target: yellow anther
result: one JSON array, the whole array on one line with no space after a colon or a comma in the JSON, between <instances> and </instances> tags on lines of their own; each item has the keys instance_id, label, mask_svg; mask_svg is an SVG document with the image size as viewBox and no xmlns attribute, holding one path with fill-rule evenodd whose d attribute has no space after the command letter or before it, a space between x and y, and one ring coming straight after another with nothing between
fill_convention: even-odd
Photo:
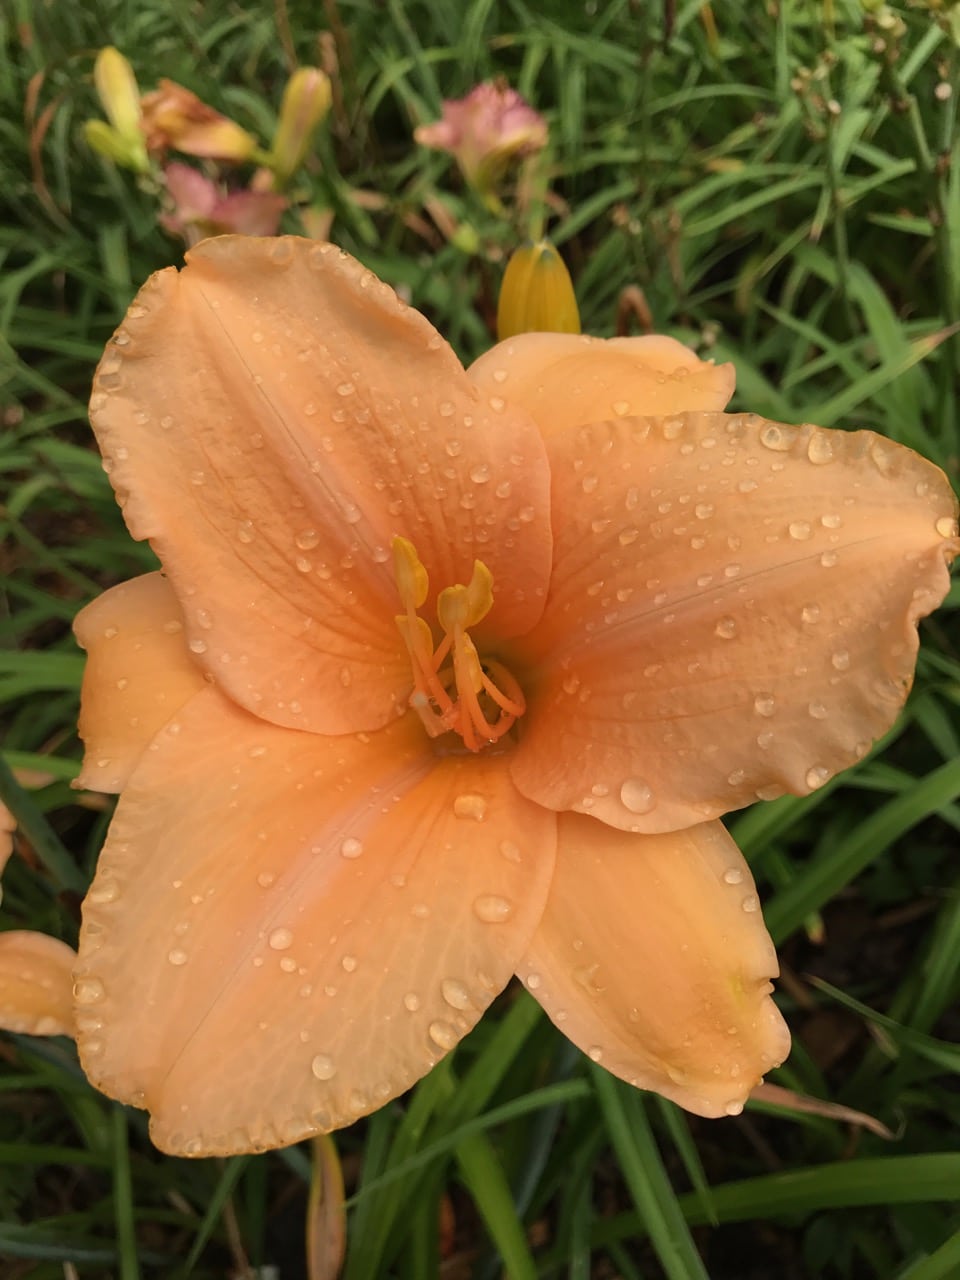
<instances>
[{"instance_id":1,"label":"yellow anther","mask_svg":"<svg viewBox=\"0 0 960 1280\"><path fill-rule=\"evenodd\" d=\"M405 608L415 610L421 607L427 596L429 581L426 569L420 560L412 543L401 535L395 535L392 541L395 575L402 604Z\"/></svg>"},{"instance_id":2,"label":"yellow anther","mask_svg":"<svg viewBox=\"0 0 960 1280\"><path fill-rule=\"evenodd\" d=\"M439 594L437 604L438 619L443 630L449 635L457 626L465 630L479 623L489 612L493 604L493 575L482 561L476 559L470 583L466 586L459 584L446 588Z\"/></svg>"},{"instance_id":3,"label":"yellow anther","mask_svg":"<svg viewBox=\"0 0 960 1280\"><path fill-rule=\"evenodd\" d=\"M468 627L477 625L490 611L493 605L493 575L485 564L479 560L475 560L471 580L467 587L468 599Z\"/></svg>"},{"instance_id":4,"label":"yellow anther","mask_svg":"<svg viewBox=\"0 0 960 1280\"><path fill-rule=\"evenodd\" d=\"M408 704L418 714L431 738L455 731L468 749L475 752L503 737L526 708L523 695L510 673L494 660L482 660L467 630L485 618L493 606L493 577L486 565L476 560L469 585L455 584L440 591L437 601L437 616L444 635L437 647L429 624L415 612L426 600L429 576L412 543L398 534L392 543L398 592L406 612L395 619L410 658L414 687Z\"/></svg>"}]
</instances>

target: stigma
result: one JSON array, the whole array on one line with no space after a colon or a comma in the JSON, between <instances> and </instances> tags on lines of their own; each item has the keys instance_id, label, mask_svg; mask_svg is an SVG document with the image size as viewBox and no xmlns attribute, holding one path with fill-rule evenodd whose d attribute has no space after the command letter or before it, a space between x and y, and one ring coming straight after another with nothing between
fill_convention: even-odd
<instances>
[{"instance_id":1,"label":"stigma","mask_svg":"<svg viewBox=\"0 0 960 1280\"><path fill-rule=\"evenodd\" d=\"M475 560L470 583L445 587L437 596L437 616L441 638L436 646L430 624L418 614L428 595L429 577L411 541L398 535L392 541L395 576L403 612L395 618L410 658L414 686L408 702L432 738L451 732L458 734L467 749L476 752L504 737L527 708L523 694L512 674L497 660L481 657L468 631L487 616L493 604L493 577L485 563Z\"/></svg>"}]
</instances>

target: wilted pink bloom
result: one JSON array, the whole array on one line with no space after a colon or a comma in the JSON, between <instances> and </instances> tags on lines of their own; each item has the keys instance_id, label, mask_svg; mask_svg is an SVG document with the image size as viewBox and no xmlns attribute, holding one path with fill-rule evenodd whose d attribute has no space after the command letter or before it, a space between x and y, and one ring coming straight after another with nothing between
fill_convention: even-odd
<instances>
[{"instance_id":1,"label":"wilted pink bloom","mask_svg":"<svg viewBox=\"0 0 960 1280\"><path fill-rule=\"evenodd\" d=\"M456 159L467 181L479 191L486 194L496 183L512 159L532 154L546 145L548 138L547 122L516 91L501 83L486 82L477 86L463 99L444 101L442 120L416 128L414 137L421 145L450 152Z\"/></svg>"},{"instance_id":2,"label":"wilted pink bloom","mask_svg":"<svg viewBox=\"0 0 960 1280\"><path fill-rule=\"evenodd\" d=\"M287 205L286 197L272 192L258 192L245 189L225 194L219 185L188 165L173 162L165 168L164 175L168 191L173 201L172 209L160 217L161 224L171 233L181 235L190 246L209 235L232 233L261 236L276 234L282 214Z\"/></svg>"}]
</instances>

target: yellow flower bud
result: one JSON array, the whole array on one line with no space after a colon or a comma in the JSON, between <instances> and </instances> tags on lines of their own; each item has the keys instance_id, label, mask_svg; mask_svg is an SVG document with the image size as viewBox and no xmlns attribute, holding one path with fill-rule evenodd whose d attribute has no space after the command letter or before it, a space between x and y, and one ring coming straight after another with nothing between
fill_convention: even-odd
<instances>
[{"instance_id":1,"label":"yellow flower bud","mask_svg":"<svg viewBox=\"0 0 960 1280\"><path fill-rule=\"evenodd\" d=\"M328 112L331 101L331 88L329 79L324 72L312 67L301 67L294 72L285 87L278 126L273 141L269 162L277 186L284 186L301 165L308 151L316 128Z\"/></svg>"},{"instance_id":2,"label":"yellow flower bud","mask_svg":"<svg viewBox=\"0 0 960 1280\"><path fill-rule=\"evenodd\" d=\"M112 128L92 120L86 128L87 139L90 145L116 162L141 172L148 168L147 152L141 126L140 91L130 63L114 46L106 46L99 51L94 66L94 81L98 96Z\"/></svg>"},{"instance_id":3,"label":"yellow flower bud","mask_svg":"<svg viewBox=\"0 0 960 1280\"><path fill-rule=\"evenodd\" d=\"M581 331L579 314L571 278L557 250L545 239L534 245L526 245L515 251L508 263L503 279L498 303L497 324L498 337L500 341L525 332L577 333Z\"/></svg>"}]
</instances>

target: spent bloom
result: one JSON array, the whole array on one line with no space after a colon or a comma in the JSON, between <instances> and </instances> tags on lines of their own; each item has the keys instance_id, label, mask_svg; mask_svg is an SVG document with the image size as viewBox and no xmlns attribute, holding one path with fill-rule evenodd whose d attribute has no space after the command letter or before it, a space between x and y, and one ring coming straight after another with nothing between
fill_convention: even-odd
<instances>
[{"instance_id":1,"label":"spent bloom","mask_svg":"<svg viewBox=\"0 0 960 1280\"><path fill-rule=\"evenodd\" d=\"M87 747L81 785L122 793L85 907L75 989L79 1049L87 1076L109 1095L150 1110L156 1144L187 1156L263 1149L346 1124L402 1092L459 1042L514 973L573 1042L613 1072L705 1116L735 1114L758 1079L787 1054L788 1034L769 993L777 966L748 867L718 817L759 798L808 793L861 756L894 719L912 680L918 620L944 597L956 544L956 502L942 473L912 452L878 437L724 414L735 376L664 337L600 341L571 334L526 334L500 344L465 371L438 332L368 271L329 244L227 237L206 241L142 288L99 366L90 415L132 535L150 540L164 569L106 591L76 619L87 657L80 728Z\"/></svg>"},{"instance_id":2,"label":"spent bloom","mask_svg":"<svg viewBox=\"0 0 960 1280\"><path fill-rule=\"evenodd\" d=\"M256 138L240 126L205 103L195 93L166 78L160 80L157 89L143 95L141 100L142 126L149 152L162 154L171 149L200 158L241 163L253 157L258 147Z\"/></svg>"},{"instance_id":3,"label":"spent bloom","mask_svg":"<svg viewBox=\"0 0 960 1280\"><path fill-rule=\"evenodd\" d=\"M462 99L444 101L441 120L417 128L414 134L415 140L426 147L446 151L454 156L467 182L483 195L495 188L511 161L533 154L543 148L548 140L547 124L541 115L528 104L517 91L500 83L486 82L478 85Z\"/></svg>"}]
</instances>

